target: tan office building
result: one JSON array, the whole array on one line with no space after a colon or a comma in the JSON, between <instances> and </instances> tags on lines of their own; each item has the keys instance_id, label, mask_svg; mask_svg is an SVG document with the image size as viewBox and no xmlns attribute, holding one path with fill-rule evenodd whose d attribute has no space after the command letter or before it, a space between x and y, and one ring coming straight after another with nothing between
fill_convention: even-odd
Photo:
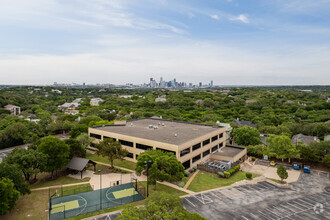
<instances>
[{"instance_id":1,"label":"tan office building","mask_svg":"<svg viewBox=\"0 0 330 220\"><path fill-rule=\"evenodd\" d=\"M135 162L139 154L148 149L158 149L174 153L179 161L182 162L183 166L187 169L191 168L197 165L197 164L210 158L211 153L225 146L225 127L183 122L173 121L161 119L147 118L142 119L130 120L123 124L92 127L89 128L89 135L99 141L107 138L111 138L121 143L123 147L129 151L129 153L125 159L130 160Z\"/></svg>"}]
</instances>

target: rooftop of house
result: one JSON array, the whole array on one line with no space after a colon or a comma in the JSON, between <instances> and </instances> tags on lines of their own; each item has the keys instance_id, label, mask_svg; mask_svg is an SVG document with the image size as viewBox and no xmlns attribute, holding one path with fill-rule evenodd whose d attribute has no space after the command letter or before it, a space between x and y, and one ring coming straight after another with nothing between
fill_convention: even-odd
<instances>
[{"instance_id":1,"label":"rooftop of house","mask_svg":"<svg viewBox=\"0 0 330 220\"><path fill-rule=\"evenodd\" d=\"M241 120L241 121L238 119L233 120L233 122L238 126L247 126L255 128L258 127L250 121Z\"/></svg>"},{"instance_id":2,"label":"rooftop of house","mask_svg":"<svg viewBox=\"0 0 330 220\"><path fill-rule=\"evenodd\" d=\"M298 135L294 135L291 140L293 144L297 144L299 141L303 143L303 144L307 146L311 143L314 142L318 142L321 141L317 138L319 137L313 136L309 136L301 134L296 134Z\"/></svg>"},{"instance_id":3,"label":"rooftop of house","mask_svg":"<svg viewBox=\"0 0 330 220\"><path fill-rule=\"evenodd\" d=\"M13 107L17 107L18 108L20 106L11 105L13 104L9 104L3 107L6 109L13 108Z\"/></svg>"},{"instance_id":4,"label":"rooftop of house","mask_svg":"<svg viewBox=\"0 0 330 220\"><path fill-rule=\"evenodd\" d=\"M174 121L167 120L163 119L151 118L142 118L144 119L139 119L127 121L125 125L111 125L92 127L93 129L125 135L140 138L161 142L176 145L180 145L187 142L197 138L201 137L217 130L219 130L219 135L222 127L216 126L193 123Z\"/></svg>"},{"instance_id":5,"label":"rooftop of house","mask_svg":"<svg viewBox=\"0 0 330 220\"><path fill-rule=\"evenodd\" d=\"M215 152L212 154L224 156L227 157L234 157L241 152L244 151L245 148L236 146L232 146L228 145L224 147L220 149L219 149Z\"/></svg>"}]
</instances>

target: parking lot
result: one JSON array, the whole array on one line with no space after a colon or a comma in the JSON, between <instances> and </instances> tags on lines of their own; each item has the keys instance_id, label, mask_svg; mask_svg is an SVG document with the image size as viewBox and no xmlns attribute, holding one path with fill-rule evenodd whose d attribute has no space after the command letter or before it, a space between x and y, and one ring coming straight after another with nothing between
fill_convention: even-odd
<instances>
[{"instance_id":1,"label":"parking lot","mask_svg":"<svg viewBox=\"0 0 330 220\"><path fill-rule=\"evenodd\" d=\"M325 186L330 186L329 174L319 173L313 173L311 174L301 174L298 182L291 184L291 189L280 188L272 184L265 181L250 185L237 186L224 189L220 189L185 197L183 201L185 209L191 212L196 212L208 219L240 219L244 220L251 219L263 219L267 220L272 219L330 219L330 193L325 190Z\"/></svg>"}]
</instances>

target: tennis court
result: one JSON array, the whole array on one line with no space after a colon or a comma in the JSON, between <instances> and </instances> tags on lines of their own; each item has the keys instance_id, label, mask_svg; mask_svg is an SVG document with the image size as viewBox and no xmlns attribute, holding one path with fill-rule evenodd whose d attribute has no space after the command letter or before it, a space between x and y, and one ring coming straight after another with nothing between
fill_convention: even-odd
<instances>
[{"instance_id":1,"label":"tennis court","mask_svg":"<svg viewBox=\"0 0 330 220\"><path fill-rule=\"evenodd\" d=\"M128 183L98 190L91 191L72 195L55 198L51 200L50 220L58 220L75 216L103 209L117 206L130 203L145 199L136 189L132 183Z\"/></svg>"}]
</instances>

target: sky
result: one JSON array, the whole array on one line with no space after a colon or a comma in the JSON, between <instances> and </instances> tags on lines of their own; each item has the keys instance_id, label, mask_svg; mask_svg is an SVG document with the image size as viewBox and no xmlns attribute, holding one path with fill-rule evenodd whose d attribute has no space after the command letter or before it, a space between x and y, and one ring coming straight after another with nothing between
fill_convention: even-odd
<instances>
[{"instance_id":1,"label":"sky","mask_svg":"<svg viewBox=\"0 0 330 220\"><path fill-rule=\"evenodd\" d=\"M177 81L210 83L211 79L217 85L330 85L330 0L114 0L0 0L0 84L24 84L83 83L90 84L101 83L122 84L129 83L138 84L146 82L152 77L159 81L160 76L169 81L176 77Z\"/></svg>"}]
</instances>

